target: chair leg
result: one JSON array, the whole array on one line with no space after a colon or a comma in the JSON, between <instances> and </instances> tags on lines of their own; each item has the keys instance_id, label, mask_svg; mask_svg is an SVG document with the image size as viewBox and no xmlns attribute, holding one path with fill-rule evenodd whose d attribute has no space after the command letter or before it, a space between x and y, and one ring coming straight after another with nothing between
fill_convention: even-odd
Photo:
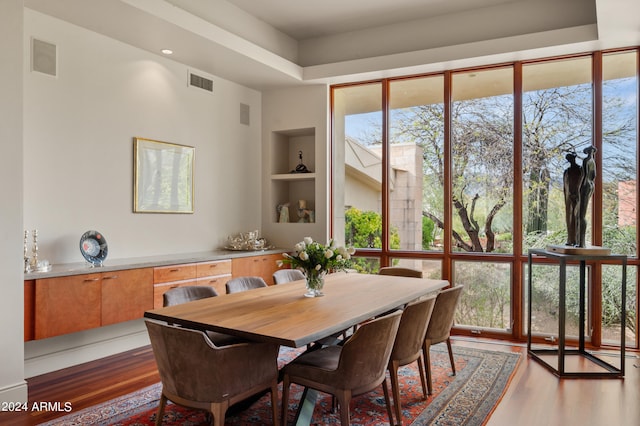
<instances>
[{"instance_id":1,"label":"chair leg","mask_svg":"<svg viewBox=\"0 0 640 426\"><path fill-rule=\"evenodd\" d=\"M382 384L389 421L389 424L392 425L394 424L394 420L390 401L387 384L386 377ZM400 412L399 397L396 401L396 397L394 394L394 402L396 406L398 420L398 424L402 426L401 414ZM396 381L397 379L397 374L396 375ZM399 395L399 390L397 394ZM396 372L397 373L397 369Z\"/></svg>"},{"instance_id":2,"label":"chair leg","mask_svg":"<svg viewBox=\"0 0 640 426\"><path fill-rule=\"evenodd\" d=\"M430 395L433 393L432 384L431 361L430 363L430 346L425 343L423 347L423 353L425 360L426 377L427 381L428 395Z\"/></svg>"},{"instance_id":3,"label":"chair leg","mask_svg":"<svg viewBox=\"0 0 640 426\"><path fill-rule=\"evenodd\" d=\"M160 399L159 404L159 405L156 417L155 425L158 426L162 425L162 422L167 399L163 392Z\"/></svg>"},{"instance_id":4,"label":"chair leg","mask_svg":"<svg viewBox=\"0 0 640 426\"><path fill-rule=\"evenodd\" d=\"M280 424L279 420L278 405L278 384L276 379L272 384L271 389L271 394L272 416L272 420L274 425L278 425Z\"/></svg>"},{"instance_id":5,"label":"chair leg","mask_svg":"<svg viewBox=\"0 0 640 426\"><path fill-rule=\"evenodd\" d=\"M453 374L454 377L456 374L454 359L452 349L450 338L447 338L446 342L448 350L450 362Z\"/></svg>"},{"instance_id":6,"label":"chair leg","mask_svg":"<svg viewBox=\"0 0 640 426\"><path fill-rule=\"evenodd\" d=\"M350 408L351 392L348 390L339 390L336 394L338 401L340 412L341 426L350 426Z\"/></svg>"},{"instance_id":7,"label":"chair leg","mask_svg":"<svg viewBox=\"0 0 640 426\"><path fill-rule=\"evenodd\" d=\"M425 367L422 354L421 353L417 360L418 362L419 372L423 393L423 397L426 401L428 393L427 388L425 371Z\"/></svg>"},{"instance_id":8,"label":"chair leg","mask_svg":"<svg viewBox=\"0 0 640 426\"><path fill-rule=\"evenodd\" d=\"M211 412L213 416L213 420L212 425L215 426L224 426L225 422L226 412L229 406L228 400L220 403L211 403Z\"/></svg>"},{"instance_id":9,"label":"chair leg","mask_svg":"<svg viewBox=\"0 0 640 426\"><path fill-rule=\"evenodd\" d=\"M396 424L401 425L402 423L402 418L400 398L399 383L398 376L397 372L399 367L397 362L391 361L388 367L389 373L391 380L391 385L395 410L395 414L398 421ZM393 424L393 418L390 417L390 424ZM386 392L386 384L383 383L385 390Z\"/></svg>"}]
</instances>

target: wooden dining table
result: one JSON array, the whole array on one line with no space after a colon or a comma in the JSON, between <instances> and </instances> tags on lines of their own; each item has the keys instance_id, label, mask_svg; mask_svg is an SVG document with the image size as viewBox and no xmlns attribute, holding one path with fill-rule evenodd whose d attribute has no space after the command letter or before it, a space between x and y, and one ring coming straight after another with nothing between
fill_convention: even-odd
<instances>
[{"instance_id":1,"label":"wooden dining table","mask_svg":"<svg viewBox=\"0 0 640 426\"><path fill-rule=\"evenodd\" d=\"M301 347L339 332L368 319L402 306L415 299L448 286L448 281L367 274L339 272L325 276L324 296L313 298L304 297L306 283L302 280L215 297L148 311L143 315L147 318L177 324L194 329L216 331L260 342L271 342L290 347Z\"/></svg>"},{"instance_id":2,"label":"wooden dining table","mask_svg":"<svg viewBox=\"0 0 640 426\"><path fill-rule=\"evenodd\" d=\"M298 348L334 335L362 322L402 306L420 297L436 292L449 285L448 281L381 275L339 272L325 276L324 296L312 298L305 297L305 280L297 281L199 300L145 312L144 317L194 329L220 332L259 342L271 342L290 347ZM304 402L300 404L298 424L309 424L316 396L314 392L305 392Z\"/></svg>"}]
</instances>

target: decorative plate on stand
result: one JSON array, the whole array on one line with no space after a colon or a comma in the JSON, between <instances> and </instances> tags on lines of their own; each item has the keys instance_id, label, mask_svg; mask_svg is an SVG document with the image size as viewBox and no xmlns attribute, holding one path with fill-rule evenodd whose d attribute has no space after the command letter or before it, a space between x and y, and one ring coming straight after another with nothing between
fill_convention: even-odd
<instances>
[{"instance_id":1,"label":"decorative plate on stand","mask_svg":"<svg viewBox=\"0 0 640 426\"><path fill-rule=\"evenodd\" d=\"M105 237L99 232L91 229L83 234L80 240L79 245L82 256L90 263L94 266L102 266L103 262L106 258L108 253L108 247Z\"/></svg>"}]
</instances>

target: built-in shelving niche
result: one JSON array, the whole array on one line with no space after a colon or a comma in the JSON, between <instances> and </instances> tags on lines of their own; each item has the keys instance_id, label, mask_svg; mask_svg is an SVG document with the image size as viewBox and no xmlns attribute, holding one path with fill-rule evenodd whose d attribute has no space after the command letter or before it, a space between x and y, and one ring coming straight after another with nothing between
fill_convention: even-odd
<instances>
[{"instance_id":1,"label":"built-in shelving niche","mask_svg":"<svg viewBox=\"0 0 640 426\"><path fill-rule=\"evenodd\" d=\"M316 206L315 197L316 191L315 128L298 129L274 131L271 136L271 164L270 168L271 192L272 222L279 222L278 206L289 202L289 223L295 223L299 222L302 212L299 208L299 200L304 200L306 204L306 210L312 211L312 215L315 219ZM302 163L311 173L293 173L301 162L299 156L302 151ZM309 221L309 216L304 217Z\"/></svg>"}]
</instances>

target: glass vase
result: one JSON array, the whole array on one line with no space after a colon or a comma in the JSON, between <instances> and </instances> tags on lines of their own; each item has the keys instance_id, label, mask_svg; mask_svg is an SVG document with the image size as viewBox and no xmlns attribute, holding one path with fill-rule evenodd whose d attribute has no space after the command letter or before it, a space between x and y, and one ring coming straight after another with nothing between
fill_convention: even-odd
<instances>
[{"instance_id":1,"label":"glass vase","mask_svg":"<svg viewBox=\"0 0 640 426\"><path fill-rule=\"evenodd\" d=\"M306 293L303 295L306 297L320 297L324 295L322 291L324 284L325 271L313 271L305 273L306 283Z\"/></svg>"}]
</instances>

